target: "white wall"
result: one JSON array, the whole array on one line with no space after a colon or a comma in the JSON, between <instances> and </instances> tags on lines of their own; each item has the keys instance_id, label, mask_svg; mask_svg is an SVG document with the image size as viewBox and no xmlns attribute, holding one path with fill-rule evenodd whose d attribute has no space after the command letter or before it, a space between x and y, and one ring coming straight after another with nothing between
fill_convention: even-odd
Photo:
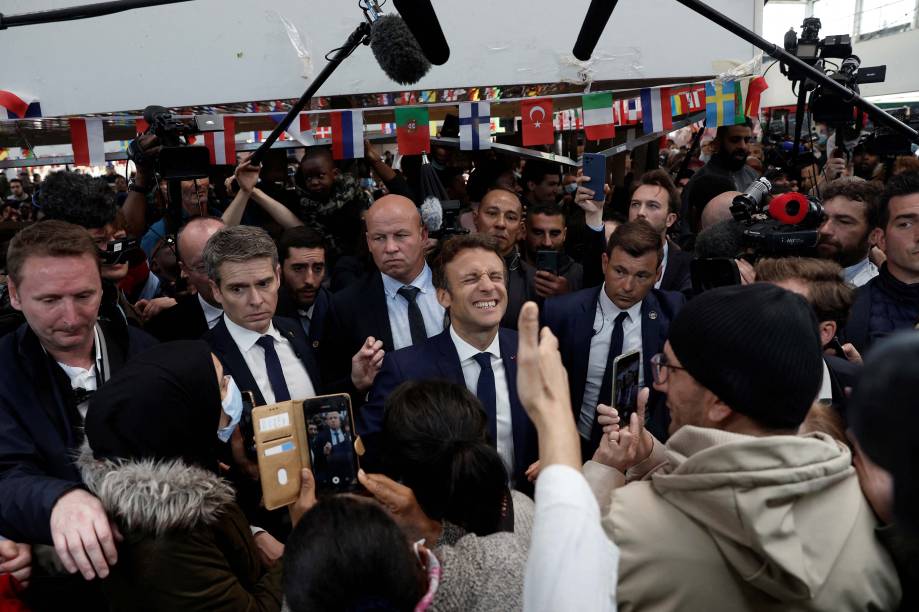
<instances>
[{"instance_id":1,"label":"white wall","mask_svg":"<svg viewBox=\"0 0 919 612\"><path fill-rule=\"evenodd\" d=\"M143 9L95 19L9 29L0 33L0 56L3 60L2 88L39 97L45 116L133 110L152 104L180 106L300 97L310 78L324 65L323 55L341 44L361 19L356 0L199 0L162 7ZM431 89L561 81L577 72L567 59L590 0L433 0L452 51L449 63L433 69L414 89ZM595 79L674 78L712 74L712 64L722 60L745 62L753 56L753 47L672 0L621 0L601 41L594 62ZM367 48L360 48L320 91L322 95L397 91L401 88L384 77ZM762 0L708 0L708 4L748 27L757 28L761 20ZM80 4L88 0L2 0L2 10L7 15ZM312 65L305 65L285 31L281 15L297 28Z\"/></svg>"},{"instance_id":2,"label":"white wall","mask_svg":"<svg viewBox=\"0 0 919 612\"><path fill-rule=\"evenodd\" d=\"M919 72L915 64L919 57L919 30L913 30L860 42L853 43L853 52L860 57L863 66L887 65L887 77L885 83L875 84L867 84L860 86L861 94L866 97L871 96L915 92L919 92ZM789 82L779 71L779 66L774 66L766 77L770 87L763 95L761 103L763 107L793 105L796 101Z\"/></svg>"}]
</instances>

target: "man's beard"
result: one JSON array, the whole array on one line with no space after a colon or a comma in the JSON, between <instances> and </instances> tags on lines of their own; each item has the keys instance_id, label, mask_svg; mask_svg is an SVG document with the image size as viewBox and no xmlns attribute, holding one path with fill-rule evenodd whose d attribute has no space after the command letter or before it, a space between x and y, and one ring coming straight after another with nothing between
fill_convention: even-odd
<instances>
[{"instance_id":1,"label":"man's beard","mask_svg":"<svg viewBox=\"0 0 919 612\"><path fill-rule=\"evenodd\" d=\"M725 164L731 172L736 172L742 169L746 163L747 156L749 155L745 154L741 157L732 154L725 157Z\"/></svg>"}]
</instances>

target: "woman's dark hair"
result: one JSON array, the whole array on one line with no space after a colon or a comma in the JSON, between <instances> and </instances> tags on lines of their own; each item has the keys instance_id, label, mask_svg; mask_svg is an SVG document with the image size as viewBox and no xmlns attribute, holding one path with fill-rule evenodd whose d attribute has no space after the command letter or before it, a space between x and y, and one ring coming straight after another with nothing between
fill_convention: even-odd
<instances>
[{"instance_id":1,"label":"woman's dark hair","mask_svg":"<svg viewBox=\"0 0 919 612\"><path fill-rule=\"evenodd\" d=\"M478 535L486 535L498 531L502 518L502 506L508 494L506 470L497 452L487 439L485 413L478 399L463 386L443 381L404 382L388 398L384 412L383 437L389 475L412 489L422 509L433 520L446 520Z\"/></svg>"},{"instance_id":2,"label":"woman's dark hair","mask_svg":"<svg viewBox=\"0 0 919 612\"><path fill-rule=\"evenodd\" d=\"M352 496L344 495L325 498L305 514L295 528L286 543L283 561L283 590L289 606L293 612L322 611L412 611L425 592L426 586L419 565L411 550L403 532L378 504Z\"/></svg>"}]
</instances>

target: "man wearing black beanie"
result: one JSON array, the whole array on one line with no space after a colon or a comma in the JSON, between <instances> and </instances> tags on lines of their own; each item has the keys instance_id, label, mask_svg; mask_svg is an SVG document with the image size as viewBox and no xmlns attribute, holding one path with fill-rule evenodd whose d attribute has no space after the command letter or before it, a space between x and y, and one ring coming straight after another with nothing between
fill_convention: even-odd
<instances>
[{"instance_id":1,"label":"man wearing black beanie","mask_svg":"<svg viewBox=\"0 0 919 612\"><path fill-rule=\"evenodd\" d=\"M758 284L712 289L689 302L674 319L664 351L652 359L654 387L665 394L671 417L670 438L664 446L642 427L647 394L639 398L639 411L620 427L611 408L601 419L606 434L595 456L583 468L600 505L605 532L620 549L616 596L619 609L692 610L835 610L896 609L902 593L892 560L874 535L877 520L862 495L848 448L824 433L796 435L821 385L823 365L815 315L802 297L772 285Z\"/></svg>"}]
</instances>

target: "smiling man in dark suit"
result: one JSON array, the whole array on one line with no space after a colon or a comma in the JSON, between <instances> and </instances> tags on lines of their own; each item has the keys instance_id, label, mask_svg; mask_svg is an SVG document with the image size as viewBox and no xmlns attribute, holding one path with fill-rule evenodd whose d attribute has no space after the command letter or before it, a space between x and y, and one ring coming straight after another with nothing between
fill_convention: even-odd
<instances>
[{"instance_id":1,"label":"smiling man in dark suit","mask_svg":"<svg viewBox=\"0 0 919 612\"><path fill-rule=\"evenodd\" d=\"M449 313L450 325L448 329L420 344L388 354L370 392L369 400L359 412L357 431L371 448L377 445L382 425L384 403L391 392L404 381L438 379L464 385L479 398L486 413L490 436L508 472L511 483L519 489L531 488L525 476L526 468L537 458L535 432L518 399L516 385L517 333L499 326L507 306L506 269L496 243L492 238L479 234L453 237L444 243L435 267L434 278L438 300Z\"/></svg>"},{"instance_id":2,"label":"smiling man in dark suit","mask_svg":"<svg viewBox=\"0 0 919 612\"><path fill-rule=\"evenodd\" d=\"M613 361L618 355L635 350L641 350L640 386L650 386L650 358L662 350L668 334L670 322L686 300L680 293L655 290L654 285L660 276L663 251L659 233L643 219L621 225L611 236L603 262L605 281L603 285L547 300L543 310L543 324L549 327L558 338L563 362L567 370L573 409L582 443L582 453L585 460L590 459L603 433L596 420L596 404L609 404L612 400L612 377ZM661 394L653 391L648 407L646 427L660 440L666 440L669 417Z\"/></svg>"}]
</instances>

